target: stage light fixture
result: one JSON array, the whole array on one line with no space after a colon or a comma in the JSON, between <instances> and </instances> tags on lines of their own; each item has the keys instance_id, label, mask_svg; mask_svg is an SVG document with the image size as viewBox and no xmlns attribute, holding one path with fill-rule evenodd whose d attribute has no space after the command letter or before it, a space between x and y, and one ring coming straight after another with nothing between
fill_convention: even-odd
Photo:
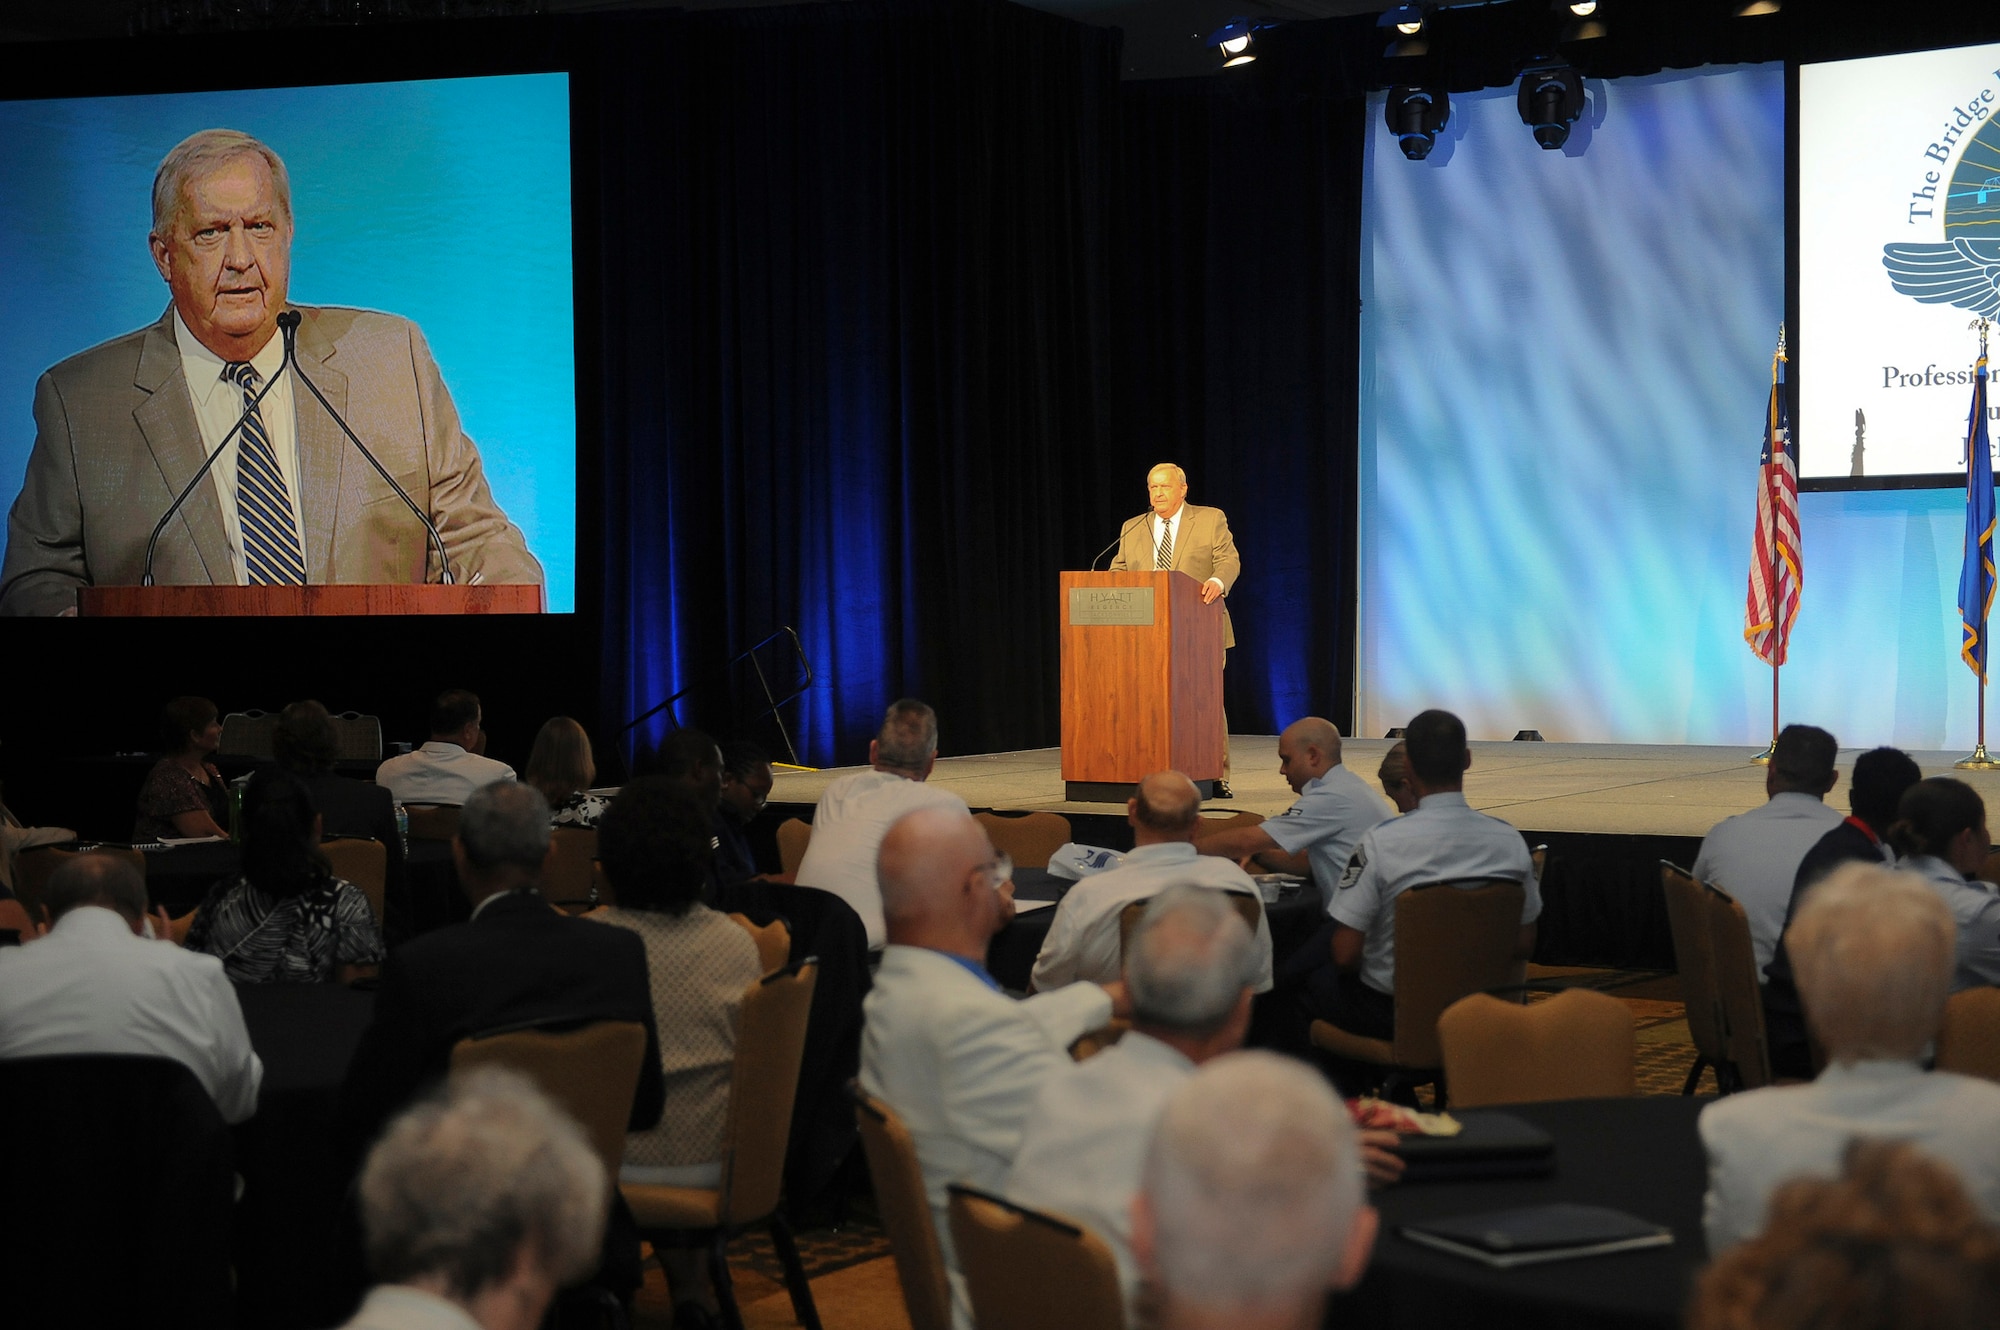
<instances>
[{"instance_id":1,"label":"stage light fixture","mask_svg":"<svg viewBox=\"0 0 2000 1330\"><path fill-rule=\"evenodd\" d=\"M1559 43L1566 44L1605 37L1608 30L1602 21L1592 17L1598 9L1597 0L1551 0L1551 8L1565 20L1558 39Z\"/></svg>"},{"instance_id":2,"label":"stage light fixture","mask_svg":"<svg viewBox=\"0 0 2000 1330\"><path fill-rule=\"evenodd\" d=\"M1389 91L1385 107L1385 121L1389 130L1397 136L1400 149L1409 160L1420 161L1428 157L1435 143L1436 135L1447 124L1450 114L1450 102L1445 89L1411 86L1396 86Z\"/></svg>"},{"instance_id":3,"label":"stage light fixture","mask_svg":"<svg viewBox=\"0 0 2000 1330\"><path fill-rule=\"evenodd\" d=\"M1597 10L1596 0L1578 0L1578 2L1567 4L1568 11L1575 16L1581 18L1589 17Z\"/></svg>"},{"instance_id":4,"label":"stage light fixture","mask_svg":"<svg viewBox=\"0 0 2000 1330\"><path fill-rule=\"evenodd\" d=\"M1741 18L1774 14L1781 11L1781 0L1746 0L1746 2L1736 5L1733 12L1735 17Z\"/></svg>"},{"instance_id":5,"label":"stage light fixture","mask_svg":"<svg viewBox=\"0 0 2000 1330\"><path fill-rule=\"evenodd\" d=\"M1256 23L1246 17L1233 20L1209 36L1205 44L1217 49L1223 58L1223 68L1237 67L1254 62L1257 58L1253 45Z\"/></svg>"},{"instance_id":6,"label":"stage light fixture","mask_svg":"<svg viewBox=\"0 0 2000 1330\"><path fill-rule=\"evenodd\" d=\"M1544 150L1560 150L1569 139L1570 126L1580 118L1585 104L1585 94L1581 74L1569 65L1538 65L1522 72L1517 99L1519 115Z\"/></svg>"},{"instance_id":7,"label":"stage light fixture","mask_svg":"<svg viewBox=\"0 0 2000 1330\"><path fill-rule=\"evenodd\" d=\"M1406 37L1414 36L1422 30L1425 20L1423 5L1415 3L1403 3L1384 11L1377 20L1377 27L1394 27Z\"/></svg>"}]
</instances>

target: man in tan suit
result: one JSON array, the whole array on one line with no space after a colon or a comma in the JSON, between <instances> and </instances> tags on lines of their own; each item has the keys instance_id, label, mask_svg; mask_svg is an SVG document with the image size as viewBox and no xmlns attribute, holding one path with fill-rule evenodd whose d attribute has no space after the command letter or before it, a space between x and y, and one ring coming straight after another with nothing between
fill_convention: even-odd
<instances>
[{"instance_id":1,"label":"man in tan suit","mask_svg":"<svg viewBox=\"0 0 2000 1330\"><path fill-rule=\"evenodd\" d=\"M409 583L437 580L440 568L422 525L347 439L309 390L284 373L276 318L286 309L293 224L288 177L276 153L247 134L208 129L170 151L155 177L151 249L173 301L160 322L81 352L44 373L35 393L36 440L20 495L11 510L4 570L0 570L0 615L74 613L78 587L138 583L151 530L241 413L250 391L277 379L258 407L262 444L234 438L161 535L152 572L160 584ZM456 411L419 329L405 318L359 310L306 307L297 336L297 364L440 530L457 582L541 583L543 570L492 497L475 444L462 433Z\"/></svg>"},{"instance_id":2,"label":"man in tan suit","mask_svg":"<svg viewBox=\"0 0 2000 1330\"><path fill-rule=\"evenodd\" d=\"M1184 469L1172 463L1160 463L1148 472L1147 481L1151 512L1127 522L1110 571L1148 571L1166 567L1203 581L1202 598L1205 604L1227 596L1240 573L1240 560L1223 510L1185 503L1189 484ZM1225 716L1223 746L1223 778L1214 785L1215 798L1229 798L1227 724ZM1223 611L1225 651L1234 646L1233 624L1225 604Z\"/></svg>"}]
</instances>

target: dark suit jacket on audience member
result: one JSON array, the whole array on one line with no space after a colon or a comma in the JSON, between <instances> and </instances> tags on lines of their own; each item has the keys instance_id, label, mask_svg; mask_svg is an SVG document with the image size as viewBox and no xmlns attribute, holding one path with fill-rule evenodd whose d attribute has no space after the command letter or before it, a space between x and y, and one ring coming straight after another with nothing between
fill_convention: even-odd
<instances>
[{"instance_id":1,"label":"dark suit jacket on audience member","mask_svg":"<svg viewBox=\"0 0 2000 1330\"><path fill-rule=\"evenodd\" d=\"M1786 945L1781 934L1771 962L1765 968L1764 999L1768 1046L1774 1074L1810 1079L1814 1076L1806 1027ZM1802 858L1787 906L1784 925L1788 929L1807 890L1845 862L1883 863L1877 843L1850 821L1844 821L1826 833Z\"/></svg>"},{"instance_id":2,"label":"dark suit jacket on audience member","mask_svg":"<svg viewBox=\"0 0 2000 1330\"><path fill-rule=\"evenodd\" d=\"M404 849L395 816L393 798L386 787L326 772L299 776L307 786L323 822L323 834L327 837L359 837L377 840L385 846L387 858L386 891L390 900L401 899L404 885Z\"/></svg>"}]
</instances>

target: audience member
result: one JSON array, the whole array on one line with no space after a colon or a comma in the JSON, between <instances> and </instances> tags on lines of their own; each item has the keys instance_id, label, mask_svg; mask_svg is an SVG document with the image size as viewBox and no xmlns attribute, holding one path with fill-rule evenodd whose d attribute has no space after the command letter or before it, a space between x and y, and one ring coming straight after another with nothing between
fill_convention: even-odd
<instances>
[{"instance_id":1,"label":"audience member","mask_svg":"<svg viewBox=\"0 0 2000 1330\"><path fill-rule=\"evenodd\" d=\"M336 774L337 743L331 717L324 705L313 699L289 703L279 714L273 734L273 753L277 765L303 781L321 818L323 836L371 839L385 846L385 890L389 900L396 900L404 886L404 845L395 814L395 800L385 787Z\"/></svg>"},{"instance_id":2,"label":"audience member","mask_svg":"<svg viewBox=\"0 0 2000 1330\"><path fill-rule=\"evenodd\" d=\"M1340 732L1330 721L1310 716L1290 724L1279 737L1280 770L1298 798L1283 814L1260 824L1204 837L1197 847L1202 854L1250 860L1267 871L1310 872L1331 904L1333 885L1339 882L1354 847L1364 833L1391 815L1382 798L1342 762Z\"/></svg>"},{"instance_id":3,"label":"audience member","mask_svg":"<svg viewBox=\"0 0 2000 1330\"><path fill-rule=\"evenodd\" d=\"M16 856L26 850L76 840L76 833L68 828L54 827L28 827L0 797L0 899L6 899L14 893L15 883L13 868Z\"/></svg>"},{"instance_id":4,"label":"audience member","mask_svg":"<svg viewBox=\"0 0 2000 1330\"><path fill-rule=\"evenodd\" d=\"M1378 769L1378 779L1384 794L1394 806L1398 815L1414 811L1418 805L1418 797L1409 782L1409 768L1406 744L1399 739L1385 754Z\"/></svg>"},{"instance_id":5,"label":"audience member","mask_svg":"<svg viewBox=\"0 0 2000 1330\"><path fill-rule=\"evenodd\" d=\"M768 753L756 743L744 739L724 743L720 809L717 828L721 843L719 853L749 868L748 876L755 876L761 868L747 836L748 828L763 811L774 783L772 764Z\"/></svg>"},{"instance_id":6,"label":"audience member","mask_svg":"<svg viewBox=\"0 0 2000 1330\"><path fill-rule=\"evenodd\" d=\"M881 950L887 938L881 891L877 881L877 854L888 828L906 813L926 807L968 812L964 800L954 793L925 784L934 767L939 738L935 712L921 701L905 698L892 704L869 750L870 770L838 778L826 787L814 812L810 842L796 874L796 883L832 892L846 900L863 920L871 950Z\"/></svg>"},{"instance_id":7,"label":"audience member","mask_svg":"<svg viewBox=\"0 0 2000 1330\"><path fill-rule=\"evenodd\" d=\"M159 756L139 791L133 841L146 842L170 838L227 837L228 795L220 771L209 759L219 746L222 729L216 705L205 698L181 696L172 700L163 709L159 739Z\"/></svg>"},{"instance_id":8,"label":"audience member","mask_svg":"<svg viewBox=\"0 0 2000 1330\"><path fill-rule=\"evenodd\" d=\"M1308 1013L1355 1033L1387 1039L1394 1036L1395 898L1413 887L1446 882L1469 884L1500 879L1522 882L1525 894L1516 954L1523 960L1532 954L1541 901L1530 854L1520 832L1505 822L1470 808L1463 794L1463 776L1472 761L1462 721L1450 712L1428 709L1405 727L1410 785L1419 798L1416 810L1382 823L1364 834L1332 898L1331 966L1318 957L1302 992Z\"/></svg>"},{"instance_id":9,"label":"audience member","mask_svg":"<svg viewBox=\"0 0 2000 1330\"><path fill-rule=\"evenodd\" d=\"M545 722L536 735L523 774L523 780L540 791L551 807L553 825L586 828L596 827L609 804L608 797L590 792L597 774L589 735L578 721L566 716L556 716Z\"/></svg>"},{"instance_id":10,"label":"audience member","mask_svg":"<svg viewBox=\"0 0 2000 1330\"><path fill-rule=\"evenodd\" d=\"M1748 919L1757 972L1761 975L1772 960L1801 863L1826 833L1842 823L1841 814L1823 801L1838 780L1836 739L1824 729L1792 724L1779 732L1765 776L1766 804L1725 819L1706 834L1692 870L1696 880L1715 885L1741 904Z\"/></svg>"},{"instance_id":11,"label":"audience member","mask_svg":"<svg viewBox=\"0 0 2000 1330\"><path fill-rule=\"evenodd\" d=\"M1700 1277L1688 1316L1688 1330L1978 1330L1993 1326L2000 1301L2000 1234L1977 1212L1953 1173L1908 1146L1880 1141L1857 1141L1848 1148L1844 1171L1839 1179L1802 1178L1784 1185L1773 1196L1766 1232L1723 1253Z\"/></svg>"},{"instance_id":12,"label":"audience member","mask_svg":"<svg viewBox=\"0 0 2000 1330\"><path fill-rule=\"evenodd\" d=\"M711 853L708 870L709 884L704 893L708 904L725 906L729 889L756 875L755 866L738 836L725 837L721 808L725 763L719 745L708 735L700 730L682 729L671 735L658 754L658 772L692 797L708 822Z\"/></svg>"},{"instance_id":13,"label":"audience member","mask_svg":"<svg viewBox=\"0 0 2000 1330\"><path fill-rule=\"evenodd\" d=\"M1117 1259L1130 1322L1134 1319L1137 1273L1129 1247L1130 1206L1147 1143L1168 1097L1201 1063L1241 1045L1249 1020L1256 951L1251 933L1221 895L1190 885L1169 886L1152 900L1134 932L1123 972L1131 997L1133 1026L1112 1048L1048 1076L1028 1118L1003 1192L1017 1203L1058 1214L1086 1226L1106 1242Z\"/></svg>"},{"instance_id":14,"label":"audience member","mask_svg":"<svg viewBox=\"0 0 2000 1330\"><path fill-rule=\"evenodd\" d=\"M619 904L589 917L637 934L644 944L665 1090L664 1109L656 1126L628 1134L621 1181L701 1188L719 1188L739 1010L745 992L763 973L755 943L744 928L701 902L711 855L710 820L694 796L662 776L646 776L624 785L598 827L598 855ZM695 1250L669 1248L661 1251L674 1301L676 1326L696 1324L715 1311L715 1299Z\"/></svg>"},{"instance_id":15,"label":"audience member","mask_svg":"<svg viewBox=\"0 0 2000 1330\"><path fill-rule=\"evenodd\" d=\"M445 1091L399 1115L370 1154L360 1177L359 1194L369 1266L380 1281L344 1330L536 1330L559 1287L587 1276L598 1257L609 1202L604 1171L580 1127L519 1074L487 1067L452 1080Z\"/></svg>"},{"instance_id":16,"label":"audience member","mask_svg":"<svg viewBox=\"0 0 2000 1330\"><path fill-rule=\"evenodd\" d=\"M1886 837L1903 858L1903 868L1924 878L1947 905L1956 923L1956 966L1952 991L2000 983L2000 898L1976 879L1992 846L1982 799L1969 785L1951 777L1932 777L1910 787L1899 801L1896 820Z\"/></svg>"},{"instance_id":17,"label":"audience member","mask_svg":"<svg viewBox=\"0 0 2000 1330\"><path fill-rule=\"evenodd\" d=\"M1361 1167L1348 1114L1321 1076L1299 1062L1265 1051L1224 1054L1198 1069L1168 1100L1146 1153L1132 1215L1132 1251L1144 1278L1158 1298L1157 1330L1305 1330L1319 1326L1327 1293L1352 1287L1364 1271L1377 1229L1378 1215L1364 1200Z\"/></svg>"},{"instance_id":18,"label":"audience member","mask_svg":"<svg viewBox=\"0 0 2000 1330\"><path fill-rule=\"evenodd\" d=\"M1785 913L1785 925L1788 929L1805 894L1843 862L1894 863L1894 851L1885 838L1902 795L1922 778L1917 764L1900 750L1885 747L1869 751L1856 760L1850 779L1851 816L1821 837L1801 861ZM1767 981L1763 987L1767 1043L1774 1075L1809 1080L1813 1074L1811 1053L1787 947L1782 936L1765 971Z\"/></svg>"},{"instance_id":19,"label":"audience member","mask_svg":"<svg viewBox=\"0 0 2000 1330\"><path fill-rule=\"evenodd\" d=\"M1199 856L1192 838L1199 822L1200 794L1190 779L1177 771L1160 771L1145 777L1126 804L1136 846L1117 867L1082 879L1060 901L1033 969L1032 984L1043 991L1083 979L1103 983L1119 978L1121 963L1121 913L1127 905L1153 896L1172 884L1185 884L1258 897L1258 885L1231 860ZM1272 947L1269 928L1260 905L1251 981L1259 993L1271 988Z\"/></svg>"},{"instance_id":20,"label":"audience member","mask_svg":"<svg viewBox=\"0 0 2000 1330\"><path fill-rule=\"evenodd\" d=\"M55 870L45 887L45 904L53 926L47 936L27 946L0 948L0 1059L82 1054L129 1054L168 1057L184 1063L207 1089L226 1122L241 1123L255 1112L262 1075L262 1063L252 1050L235 991L217 960L147 937L147 891L138 870L121 858L106 854L79 854Z\"/></svg>"},{"instance_id":21,"label":"audience member","mask_svg":"<svg viewBox=\"0 0 2000 1330\"><path fill-rule=\"evenodd\" d=\"M1103 1025L1124 1003L1122 982L1105 988L1083 982L1018 1002L1005 995L983 966L988 943L1012 911L1006 859L994 850L983 828L962 809L936 806L905 814L881 838L879 879L889 944L866 1002L860 1084L899 1113L914 1138L938 1241L951 1278L954 1326L969 1330L970 1308L955 1257L947 1216L947 1184L958 1181L998 1193L1013 1161L1032 1106L1048 1077L1071 1064L1066 1049L1079 1036Z\"/></svg>"},{"instance_id":22,"label":"audience member","mask_svg":"<svg viewBox=\"0 0 2000 1330\"><path fill-rule=\"evenodd\" d=\"M1786 940L1808 1024L1828 1054L1828 1066L1811 1084L1763 1088L1728 1097L1705 1108L1698 1123L1709 1166L1704 1222L1711 1254L1766 1230L1766 1206L1778 1185L1797 1176L1833 1178L1851 1138L1880 1138L1907 1142L1954 1169L1989 1218L2000 1214L2000 1154L1992 1145L2000 1131L2000 1085L1946 1072L1925 1072L1919 1062L1940 1026L1953 972L1954 932L1950 911L1920 879L1878 865L1844 865L1806 895Z\"/></svg>"},{"instance_id":23,"label":"audience member","mask_svg":"<svg viewBox=\"0 0 2000 1330\"><path fill-rule=\"evenodd\" d=\"M216 956L235 983L316 983L338 978L343 984L374 975L386 955L381 934L366 896L353 884L335 876L320 849L321 821L305 785L286 771L273 768L255 773L246 786L242 808L242 871L213 888L197 911L184 940L187 949Z\"/></svg>"},{"instance_id":24,"label":"audience member","mask_svg":"<svg viewBox=\"0 0 2000 1330\"><path fill-rule=\"evenodd\" d=\"M403 804L457 806L465 804L474 792L494 782L515 779L514 769L484 755L483 709L477 695L462 688L441 692L432 705L429 740L415 751L386 759L377 770L376 783L389 789L395 801Z\"/></svg>"}]
</instances>

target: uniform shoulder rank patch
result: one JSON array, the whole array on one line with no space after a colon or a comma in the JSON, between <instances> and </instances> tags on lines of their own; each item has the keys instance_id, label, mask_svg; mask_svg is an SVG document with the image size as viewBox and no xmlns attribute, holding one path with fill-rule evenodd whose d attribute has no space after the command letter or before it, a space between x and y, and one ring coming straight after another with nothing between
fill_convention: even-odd
<instances>
[{"instance_id":1,"label":"uniform shoulder rank patch","mask_svg":"<svg viewBox=\"0 0 2000 1330\"><path fill-rule=\"evenodd\" d=\"M1338 885L1337 890L1347 890L1355 885L1365 869L1367 864L1365 847L1357 847L1348 864Z\"/></svg>"}]
</instances>

